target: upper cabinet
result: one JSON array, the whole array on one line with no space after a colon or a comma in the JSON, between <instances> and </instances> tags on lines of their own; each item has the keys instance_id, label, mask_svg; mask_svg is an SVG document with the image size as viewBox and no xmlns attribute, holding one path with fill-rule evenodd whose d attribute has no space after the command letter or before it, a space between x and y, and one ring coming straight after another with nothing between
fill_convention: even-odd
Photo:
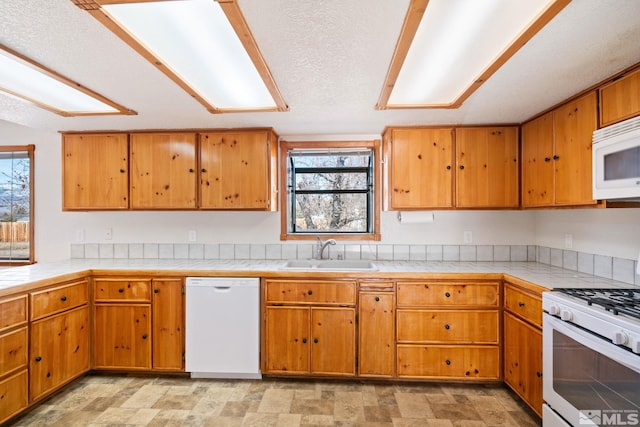
<instances>
[{"instance_id":1,"label":"upper cabinet","mask_svg":"<svg viewBox=\"0 0 640 427\"><path fill-rule=\"evenodd\" d=\"M100 210L121 209L144 210L190 210L201 209L256 210L277 211L277 145L278 137L270 128L203 132L139 132L116 134L63 134L63 141L63 210Z\"/></svg>"},{"instance_id":2,"label":"upper cabinet","mask_svg":"<svg viewBox=\"0 0 640 427\"><path fill-rule=\"evenodd\" d=\"M131 134L131 209L196 209L196 133L167 133L165 134Z\"/></svg>"},{"instance_id":3,"label":"upper cabinet","mask_svg":"<svg viewBox=\"0 0 640 427\"><path fill-rule=\"evenodd\" d=\"M128 134L65 134L62 139L63 151L63 210L98 210L125 209L129 208L128 169L129 165Z\"/></svg>"},{"instance_id":4,"label":"upper cabinet","mask_svg":"<svg viewBox=\"0 0 640 427\"><path fill-rule=\"evenodd\" d=\"M453 141L453 128L403 128L401 129L388 129L385 135L385 143L390 144L388 175L388 196L391 209L453 208L453 166L454 162Z\"/></svg>"},{"instance_id":5,"label":"upper cabinet","mask_svg":"<svg viewBox=\"0 0 640 427\"><path fill-rule=\"evenodd\" d=\"M200 138L201 168L200 166L201 207L205 209L226 209L277 210L277 137L272 130L258 130L254 131L227 131L203 133Z\"/></svg>"},{"instance_id":6,"label":"upper cabinet","mask_svg":"<svg viewBox=\"0 0 640 427\"><path fill-rule=\"evenodd\" d=\"M518 154L518 127L482 127L460 128L456 129L456 207L461 208L515 208L519 207Z\"/></svg>"},{"instance_id":7,"label":"upper cabinet","mask_svg":"<svg viewBox=\"0 0 640 427\"><path fill-rule=\"evenodd\" d=\"M590 92L561 106L544 115L524 124L522 128L522 207L532 207L591 205L597 204L592 197L592 133L597 127L597 97L595 92Z\"/></svg>"},{"instance_id":8,"label":"upper cabinet","mask_svg":"<svg viewBox=\"0 0 640 427\"><path fill-rule=\"evenodd\" d=\"M386 131L384 138L389 165L387 166L388 186L387 194L389 208L396 210L407 209L468 208L515 208L519 207L518 182L518 128L514 126L499 127L437 128L391 128Z\"/></svg>"},{"instance_id":9,"label":"upper cabinet","mask_svg":"<svg viewBox=\"0 0 640 427\"><path fill-rule=\"evenodd\" d=\"M637 69L603 86L599 89L600 97L600 125L603 127L632 117L640 115L640 69Z\"/></svg>"}]
</instances>

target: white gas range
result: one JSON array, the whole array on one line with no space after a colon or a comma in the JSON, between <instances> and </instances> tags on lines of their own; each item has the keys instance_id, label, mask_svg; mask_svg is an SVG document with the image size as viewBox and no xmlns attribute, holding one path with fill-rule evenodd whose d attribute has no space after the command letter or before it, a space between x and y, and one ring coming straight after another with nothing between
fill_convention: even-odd
<instances>
[{"instance_id":1,"label":"white gas range","mask_svg":"<svg viewBox=\"0 0 640 427\"><path fill-rule=\"evenodd\" d=\"M630 289L559 289L543 294L543 396L546 403L543 409L543 427L576 427L584 425L599 426L640 426L640 288Z\"/></svg>"}]
</instances>

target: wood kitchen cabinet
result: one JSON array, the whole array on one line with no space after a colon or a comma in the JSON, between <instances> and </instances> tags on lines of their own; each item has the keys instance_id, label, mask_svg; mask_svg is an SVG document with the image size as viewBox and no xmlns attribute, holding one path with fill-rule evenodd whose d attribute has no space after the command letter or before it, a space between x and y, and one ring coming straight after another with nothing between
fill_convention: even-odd
<instances>
[{"instance_id":1,"label":"wood kitchen cabinet","mask_svg":"<svg viewBox=\"0 0 640 427\"><path fill-rule=\"evenodd\" d=\"M606 84L599 88L600 104L600 128L640 115L640 68L631 71Z\"/></svg>"},{"instance_id":2,"label":"wood kitchen cabinet","mask_svg":"<svg viewBox=\"0 0 640 427\"><path fill-rule=\"evenodd\" d=\"M480 127L456 128L456 198L455 203L457 208L517 208L519 204L519 178L518 127Z\"/></svg>"},{"instance_id":3,"label":"wood kitchen cabinet","mask_svg":"<svg viewBox=\"0 0 640 427\"><path fill-rule=\"evenodd\" d=\"M28 354L27 295L12 297L0 300L0 424L28 406Z\"/></svg>"},{"instance_id":4,"label":"wood kitchen cabinet","mask_svg":"<svg viewBox=\"0 0 640 427\"><path fill-rule=\"evenodd\" d=\"M592 134L597 125L597 98L595 92L590 92L581 97L571 101L527 123L522 125L522 207L593 205L597 202L592 197Z\"/></svg>"},{"instance_id":5,"label":"wood kitchen cabinet","mask_svg":"<svg viewBox=\"0 0 640 427\"><path fill-rule=\"evenodd\" d=\"M129 162L128 135L121 133L111 134L63 134L62 140L63 160L63 210L106 210L129 209Z\"/></svg>"},{"instance_id":6,"label":"wood kitchen cabinet","mask_svg":"<svg viewBox=\"0 0 640 427\"><path fill-rule=\"evenodd\" d=\"M258 129L256 130L243 130L208 132L200 134L200 153L201 159L200 176L201 200L200 207L204 209L239 209L273 211L277 210L277 135L270 129Z\"/></svg>"},{"instance_id":7,"label":"wood kitchen cabinet","mask_svg":"<svg viewBox=\"0 0 640 427\"><path fill-rule=\"evenodd\" d=\"M500 366L500 318L499 314L500 292L500 283L491 281L483 282L445 282L399 281L397 285L396 368L398 378L446 378L460 380L497 380L501 379Z\"/></svg>"},{"instance_id":8,"label":"wood kitchen cabinet","mask_svg":"<svg viewBox=\"0 0 640 427\"><path fill-rule=\"evenodd\" d=\"M356 289L355 281L266 280L264 288L265 296L263 347L265 351L262 372L266 374L283 374L353 376L356 371L355 355L356 347L355 338L356 334L355 319Z\"/></svg>"},{"instance_id":9,"label":"wood kitchen cabinet","mask_svg":"<svg viewBox=\"0 0 640 427\"><path fill-rule=\"evenodd\" d=\"M130 156L131 166L130 181L131 209L195 209L197 205L196 189L197 185L196 160L196 133L132 133L130 144Z\"/></svg>"},{"instance_id":10,"label":"wood kitchen cabinet","mask_svg":"<svg viewBox=\"0 0 640 427\"><path fill-rule=\"evenodd\" d=\"M36 401L56 390L65 384L89 370L90 336L88 285L86 279L44 289L30 294L31 310L29 381L30 401Z\"/></svg>"},{"instance_id":11,"label":"wood kitchen cabinet","mask_svg":"<svg viewBox=\"0 0 640 427\"><path fill-rule=\"evenodd\" d=\"M358 372L359 376L383 377L393 377L395 373L395 295L392 282L388 282L389 288L369 289L359 291L358 326L359 333L358 358ZM361 288L366 285L361 283Z\"/></svg>"},{"instance_id":12,"label":"wood kitchen cabinet","mask_svg":"<svg viewBox=\"0 0 640 427\"><path fill-rule=\"evenodd\" d=\"M395 210L408 209L453 208L453 187L454 161L453 128L391 128L386 130L383 137L386 144L390 144L389 156L388 175L388 196L390 208Z\"/></svg>"},{"instance_id":13,"label":"wood kitchen cabinet","mask_svg":"<svg viewBox=\"0 0 640 427\"><path fill-rule=\"evenodd\" d=\"M153 366L154 370L180 371L184 370L185 332L184 326L185 322L185 314L184 285L182 277L175 279L152 279L153 292L152 299L152 328Z\"/></svg>"},{"instance_id":14,"label":"wood kitchen cabinet","mask_svg":"<svg viewBox=\"0 0 640 427\"><path fill-rule=\"evenodd\" d=\"M504 382L517 394L540 416L542 415L542 316L541 293L530 289L525 289L505 282L504 341L503 345L504 357Z\"/></svg>"}]
</instances>

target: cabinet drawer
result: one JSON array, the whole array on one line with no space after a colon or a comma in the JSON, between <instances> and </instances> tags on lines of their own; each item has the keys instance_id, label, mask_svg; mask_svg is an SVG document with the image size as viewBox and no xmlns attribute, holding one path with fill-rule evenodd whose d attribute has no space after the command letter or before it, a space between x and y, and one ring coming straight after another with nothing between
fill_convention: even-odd
<instances>
[{"instance_id":1,"label":"cabinet drawer","mask_svg":"<svg viewBox=\"0 0 640 427\"><path fill-rule=\"evenodd\" d=\"M508 285L505 285L505 308L511 312L539 327L542 327L542 312L543 314L541 298Z\"/></svg>"},{"instance_id":2,"label":"cabinet drawer","mask_svg":"<svg viewBox=\"0 0 640 427\"><path fill-rule=\"evenodd\" d=\"M499 302L499 283L441 283L419 282L398 282L397 287L397 303L399 307L419 307L442 306L497 306Z\"/></svg>"},{"instance_id":3,"label":"cabinet drawer","mask_svg":"<svg viewBox=\"0 0 640 427\"><path fill-rule=\"evenodd\" d=\"M76 307L80 306L88 302L88 290L86 281L82 281L40 291L31 294L31 319L34 320L67 310Z\"/></svg>"},{"instance_id":4,"label":"cabinet drawer","mask_svg":"<svg viewBox=\"0 0 640 427\"><path fill-rule=\"evenodd\" d=\"M19 297L6 299L0 302L0 331L16 326L27 321L27 296L26 294Z\"/></svg>"},{"instance_id":5,"label":"cabinet drawer","mask_svg":"<svg viewBox=\"0 0 640 427\"><path fill-rule=\"evenodd\" d=\"M0 377L19 368L27 365L28 361L27 355L28 343L28 337L27 326L0 336Z\"/></svg>"},{"instance_id":6,"label":"cabinet drawer","mask_svg":"<svg viewBox=\"0 0 640 427\"><path fill-rule=\"evenodd\" d=\"M500 379L500 351L498 346L437 346L415 345L398 345L397 352L397 369L398 377L449 378L477 380Z\"/></svg>"},{"instance_id":7,"label":"cabinet drawer","mask_svg":"<svg viewBox=\"0 0 640 427\"><path fill-rule=\"evenodd\" d=\"M2 396L2 403L0 406L0 424L11 417L15 415L27 407L28 403L28 396L27 392L28 388L28 381L27 370L23 370L15 375L0 381L0 396Z\"/></svg>"},{"instance_id":8,"label":"cabinet drawer","mask_svg":"<svg viewBox=\"0 0 640 427\"><path fill-rule=\"evenodd\" d=\"M409 310L403 309L397 311L397 342L425 342L493 344L497 344L499 335L499 318L498 311L486 311L474 310L458 311L436 310L431 311L425 310Z\"/></svg>"},{"instance_id":9,"label":"cabinet drawer","mask_svg":"<svg viewBox=\"0 0 640 427\"><path fill-rule=\"evenodd\" d=\"M356 285L355 281L276 281L266 280L266 303L273 303L320 304L339 305L355 305L356 297Z\"/></svg>"},{"instance_id":10,"label":"cabinet drawer","mask_svg":"<svg viewBox=\"0 0 640 427\"><path fill-rule=\"evenodd\" d=\"M125 301L150 302L150 291L151 281L147 279L132 280L112 279L94 279L94 300L97 302L106 302Z\"/></svg>"}]
</instances>

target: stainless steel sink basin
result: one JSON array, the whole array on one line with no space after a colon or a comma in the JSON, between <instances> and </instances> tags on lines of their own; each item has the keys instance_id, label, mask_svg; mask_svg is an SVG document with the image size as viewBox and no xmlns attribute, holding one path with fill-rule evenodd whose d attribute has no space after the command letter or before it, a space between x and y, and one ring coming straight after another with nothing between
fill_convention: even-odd
<instances>
[{"instance_id":1,"label":"stainless steel sink basin","mask_svg":"<svg viewBox=\"0 0 640 427\"><path fill-rule=\"evenodd\" d=\"M376 265L372 261L366 260L289 260L284 264L282 268L288 270L309 270L332 271L374 271L378 269Z\"/></svg>"}]
</instances>

